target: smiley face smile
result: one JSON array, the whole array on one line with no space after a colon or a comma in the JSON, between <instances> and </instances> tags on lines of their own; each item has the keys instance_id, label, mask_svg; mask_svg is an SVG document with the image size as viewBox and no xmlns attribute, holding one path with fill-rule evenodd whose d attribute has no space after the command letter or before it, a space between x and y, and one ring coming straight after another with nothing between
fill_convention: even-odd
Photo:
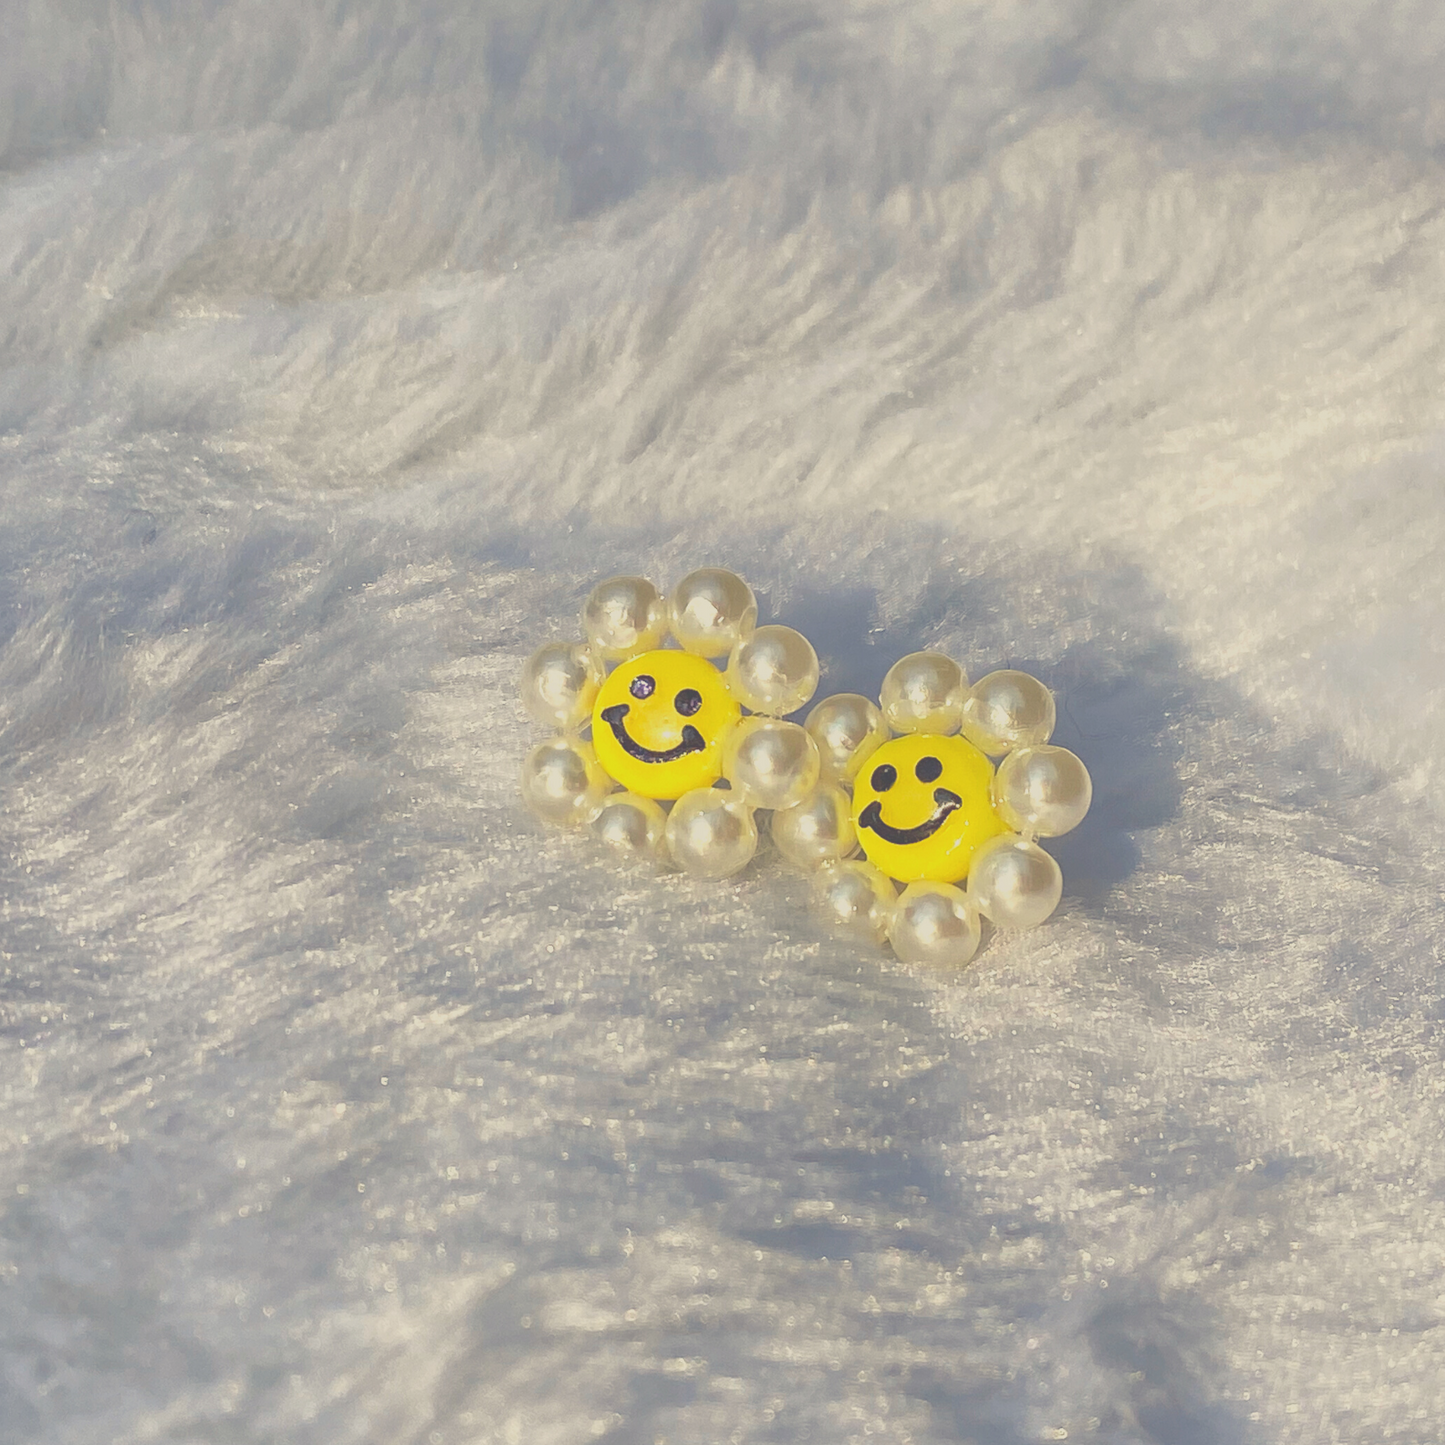
<instances>
[{"instance_id":1,"label":"smiley face smile","mask_svg":"<svg viewBox=\"0 0 1445 1445\"><path fill-rule=\"evenodd\" d=\"M616 704L601 710L598 715L608 724L616 740L628 755L642 763L657 764L673 762L691 753L703 751L707 744L698 729L690 724L683 725L680 742L668 749L658 750L646 748L631 737L626 730L624 719L631 707L627 704Z\"/></svg>"},{"instance_id":2,"label":"smiley face smile","mask_svg":"<svg viewBox=\"0 0 1445 1445\"><path fill-rule=\"evenodd\" d=\"M936 806L932 814L925 821L910 828L902 829L896 828L882 821L880 802L875 799L864 808L858 817L857 826L871 830L887 842L897 845L908 845L921 842L931 837L937 831L952 812L962 806L962 800L956 793L941 787L934 790L933 796Z\"/></svg>"}]
</instances>

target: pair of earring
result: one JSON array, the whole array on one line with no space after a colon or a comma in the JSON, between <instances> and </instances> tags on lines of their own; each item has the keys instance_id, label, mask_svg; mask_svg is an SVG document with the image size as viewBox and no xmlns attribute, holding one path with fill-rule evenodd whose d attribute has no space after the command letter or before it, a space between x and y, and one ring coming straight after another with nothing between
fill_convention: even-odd
<instances>
[{"instance_id":1,"label":"pair of earring","mask_svg":"<svg viewBox=\"0 0 1445 1445\"><path fill-rule=\"evenodd\" d=\"M802 725L784 720L812 700L820 676L817 654L801 633L782 625L757 626L757 602L743 578L711 567L688 574L666 598L645 577L613 577L593 588L581 615L586 640L546 644L524 666L520 690L529 713L556 734L531 750L523 766L522 793L529 807L548 823L588 829L607 846L709 878L729 877L750 862L759 843L757 812L768 812L774 845L789 862L813 873L815 903L834 929L879 944L886 939L905 961L960 966L977 951L983 915L999 928L1034 928L1053 912L1063 891L1059 866L1035 839L1066 833L1088 812L1092 789L1086 767L1070 751L1048 744L1056 718L1053 696L1037 679L1012 669L990 673L971 686L960 665L938 652L911 653L889 669L877 703L859 694L836 694L815 705Z\"/></svg>"}]
</instances>

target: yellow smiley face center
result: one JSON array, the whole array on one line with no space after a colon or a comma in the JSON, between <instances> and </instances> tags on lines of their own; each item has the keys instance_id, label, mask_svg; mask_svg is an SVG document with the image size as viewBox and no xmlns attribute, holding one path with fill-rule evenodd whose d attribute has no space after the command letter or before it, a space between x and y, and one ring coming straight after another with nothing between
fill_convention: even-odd
<instances>
[{"instance_id":1,"label":"yellow smiley face center","mask_svg":"<svg viewBox=\"0 0 1445 1445\"><path fill-rule=\"evenodd\" d=\"M966 877L975 851L985 841L1007 830L993 809L991 789L994 767L985 755L961 737L914 733L885 743L870 756L855 784L853 812L859 840L867 858L887 875L905 883L926 880L957 883Z\"/></svg>"},{"instance_id":2,"label":"yellow smiley face center","mask_svg":"<svg viewBox=\"0 0 1445 1445\"><path fill-rule=\"evenodd\" d=\"M592 717L593 747L603 768L614 780L636 793L655 799L675 799L692 789L709 786L722 775L722 738L741 716L741 708L729 691L722 674L709 661L688 652L658 649L624 662L610 674L597 694Z\"/></svg>"}]
</instances>

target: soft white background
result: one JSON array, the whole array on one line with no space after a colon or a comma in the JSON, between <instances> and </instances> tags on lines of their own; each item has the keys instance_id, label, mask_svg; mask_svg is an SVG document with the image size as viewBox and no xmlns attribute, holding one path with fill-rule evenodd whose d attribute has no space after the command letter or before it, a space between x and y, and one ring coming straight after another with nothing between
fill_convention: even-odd
<instances>
[{"instance_id":1,"label":"soft white background","mask_svg":"<svg viewBox=\"0 0 1445 1445\"><path fill-rule=\"evenodd\" d=\"M1435 0L896 0L465 3L285 0L0 0L0 1440L513 1445L1091 1440L1186 1445L1437 1442L1445 1436L1445 1024L1441 872L1445 841L1445 13ZM1061 914L1036 935L994 939L964 976L924 977L817 932L800 882L765 854L736 885L627 874L520 812L514 777L531 740L514 677L532 646L570 633L591 582L622 569L669 582L701 563L735 566L824 655L826 690L872 689L901 652L937 645L977 674L1010 662L1047 679L1098 790L1090 820L1056 847L1067 877Z\"/></svg>"}]
</instances>

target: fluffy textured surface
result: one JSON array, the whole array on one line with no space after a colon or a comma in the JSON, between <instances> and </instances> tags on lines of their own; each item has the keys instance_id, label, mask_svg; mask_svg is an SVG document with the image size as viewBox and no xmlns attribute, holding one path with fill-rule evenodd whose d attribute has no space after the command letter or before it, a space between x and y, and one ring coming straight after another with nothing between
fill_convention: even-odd
<instances>
[{"instance_id":1,"label":"fluffy textured surface","mask_svg":"<svg viewBox=\"0 0 1445 1445\"><path fill-rule=\"evenodd\" d=\"M1445 14L1436 3L680 0L467 5L428 0L0 0L0 1439L452 1445L695 1442L1438 1442L1445 1363L1445 978L1441 972L1444 762ZM733 565L823 654L826 690L874 690L897 655L938 645L976 672L1018 664L1058 690L1060 735L1094 770L1094 813L1059 846L1066 899L1046 930L993 941L961 977L926 977L819 935L799 880L765 856L735 885L626 874L520 812L514 778L530 738L514 679L532 646L571 632L590 583L618 570L670 581L699 564Z\"/></svg>"}]
</instances>

